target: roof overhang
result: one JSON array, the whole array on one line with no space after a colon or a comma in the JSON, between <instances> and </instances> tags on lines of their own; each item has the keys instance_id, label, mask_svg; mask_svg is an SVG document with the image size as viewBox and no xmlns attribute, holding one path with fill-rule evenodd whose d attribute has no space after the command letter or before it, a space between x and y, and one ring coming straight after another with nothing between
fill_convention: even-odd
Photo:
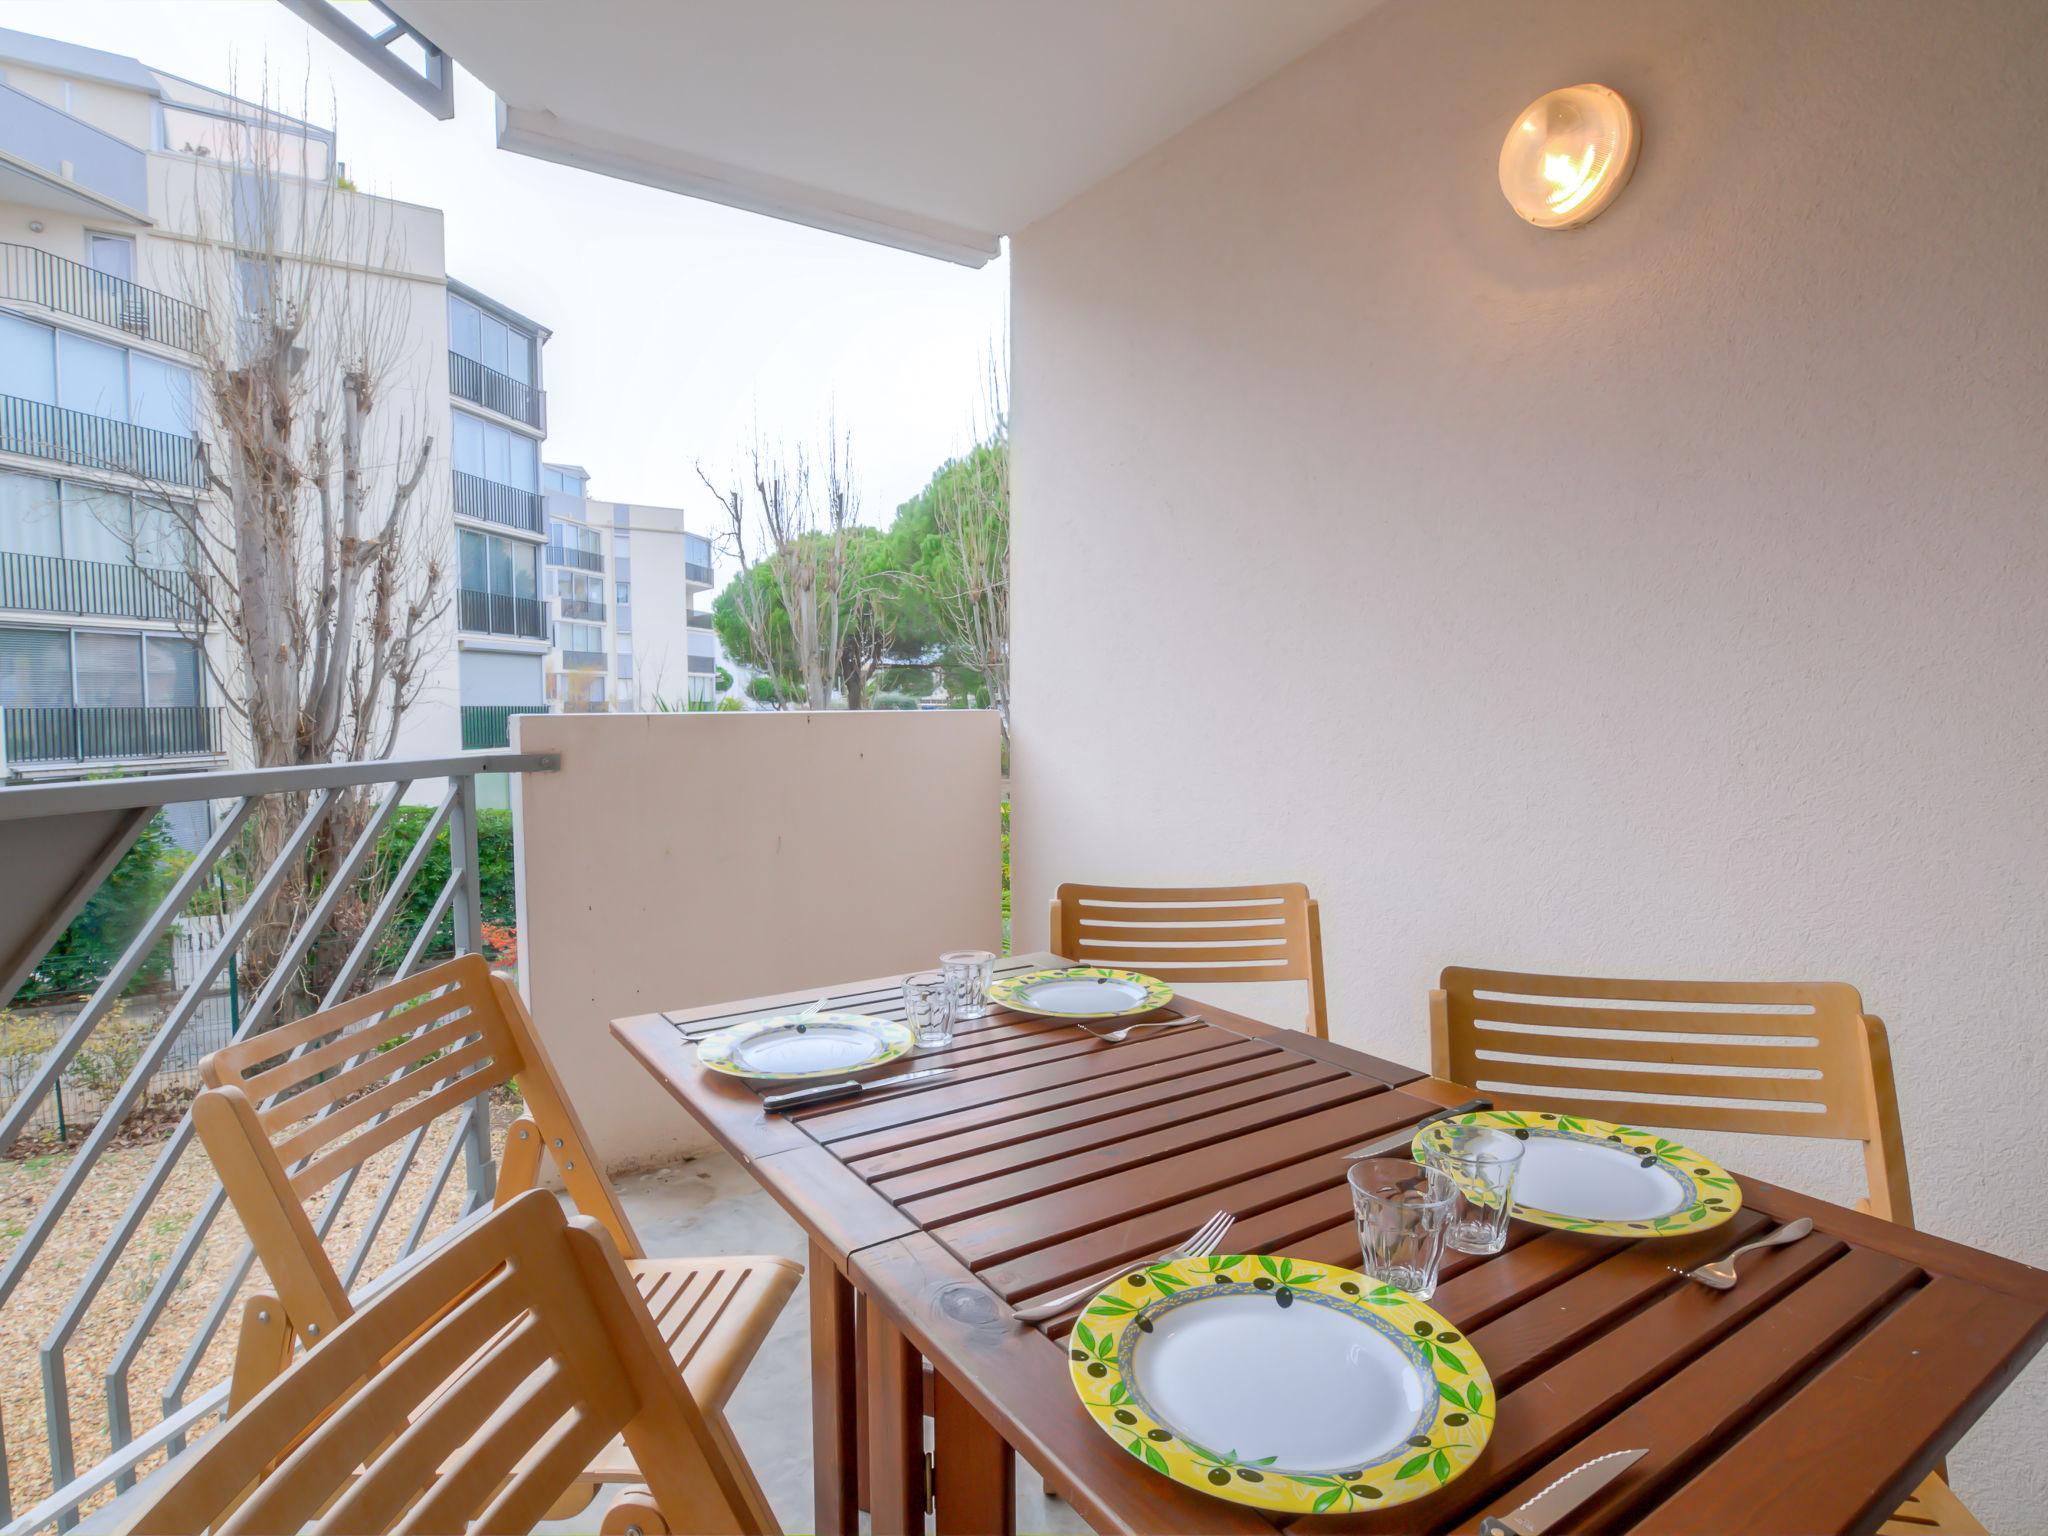
<instances>
[{"instance_id":1,"label":"roof overhang","mask_svg":"<svg viewBox=\"0 0 2048 1536\"><path fill-rule=\"evenodd\" d=\"M699 0L687 5L625 0L481 7L464 0L384 0L390 9L497 93L499 144L510 150L950 261L979 266L999 252L1001 237L1027 226L1359 19L1377 0L1034 0L1028 4L962 4L955 0Z\"/></svg>"},{"instance_id":2,"label":"roof overhang","mask_svg":"<svg viewBox=\"0 0 2048 1536\"><path fill-rule=\"evenodd\" d=\"M85 216L98 221L146 228L153 223L147 214L122 202L98 194L6 152L0 150L0 201Z\"/></svg>"}]
</instances>

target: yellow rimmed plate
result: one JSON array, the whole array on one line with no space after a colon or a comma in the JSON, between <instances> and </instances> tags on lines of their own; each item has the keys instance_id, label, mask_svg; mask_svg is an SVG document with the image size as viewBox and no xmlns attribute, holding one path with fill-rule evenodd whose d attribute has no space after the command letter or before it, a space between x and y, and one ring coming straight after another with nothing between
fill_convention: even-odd
<instances>
[{"instance_id":1,"label":"yellow rimmed plate","mask_svg":"<svg viewBox=\"0 0 2048 1536\"><path fill-rule=\"evenodd\" d=\"M989 988L989 997L1004 1008L1050 1018L1091 1020L1124 1017L1154 1011L1172 1000L1173 988L1165 981L1128 970L1091 966L1070 966L1035 971L1000 979Z\"/></svg>"},{"instance_id":2,"label":"yellow rimmed plate","mask_svg":"<svg viewBox=\"0 0 2048 1536\"><path fill-rule=\"evenodd\" d=\"M698 1042L698 1059L706 1069L759 1082L797 1080L859 1072L897 1059L911 1051L915 1036L903 1023L847 1013L787 1014L754 1020L708 1036Z\"/></svg>"},{"instance_id":3,"label":"yellow rimmed plate","mask_svg":"<svg viewBox=\"0 0 2048 1536\"><path fill-rule=\"evenodd\" d=\"M1447 1124L1485 1127L1518 1137L1526 1143L1514 1190L1513 1217L1557 1229L1622 1237L1676 1236L1711 1228L1730 1219L1743 1205L1739 1184L1718 1163L1655 1133L1563 1113L1496 1110L1471 1113L1424 1127L1416 1136L1413 1153L1420 1162L1427 1148L1444 1142Z\"/></svg>"},{"instance_id":4,"label":"yellow rimmed plate","mask_svg":"<svg viewBox=\"0 0 2048 1536\"><path fill-rule=\"evenodd\" d=\"M1083 1406L1105 1433L1155 1472L1211 1495L1269 1510L1299 1514L1389 1508L1424 1496L1456 1478L1481 1454L1496 1413L1493 1386L1478 1353L1450 1321L1403 1291L1340 1267L1275 1256L1215 1256L1136 1267L1093 1298L1068 1339L1071 1377Z\"/></svg>"}]
</instances>

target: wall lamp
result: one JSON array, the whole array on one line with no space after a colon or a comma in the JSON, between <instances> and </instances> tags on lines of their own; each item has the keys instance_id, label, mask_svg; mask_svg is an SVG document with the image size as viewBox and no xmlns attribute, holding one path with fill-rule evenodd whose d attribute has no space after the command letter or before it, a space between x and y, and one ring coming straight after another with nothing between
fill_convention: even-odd
<instances>
[{"instance_id":1,"label":"wall lamp","mask_svg":"<svg viewBox=\"0 0 2048 1536\"><path fill-rule=\"evenodd\" d=\"M1640 128L1633 110L1616 91L1595 83L1549 91L1520 113L1505 139L1499 162L1499 183L1508 202L1524 220L1542 229L1570 229L1589 223L1613 202L1631 177L1640 149Z\"/></svg>"}]
</instances>

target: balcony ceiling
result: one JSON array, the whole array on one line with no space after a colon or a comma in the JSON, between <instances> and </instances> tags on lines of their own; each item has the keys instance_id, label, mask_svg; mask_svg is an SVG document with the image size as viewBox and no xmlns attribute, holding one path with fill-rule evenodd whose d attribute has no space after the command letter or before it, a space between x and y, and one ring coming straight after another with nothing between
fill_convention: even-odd
<instances>
[{"instance_id":1,"label":"balcony ceiling","mask_svg":"<svg viewBox=\"0 0 2048 1536\"><path fill-rule=\"evenodd\" d=\"M467 0L390 0L393 9L497 92L502 147L845 234L978 266L996 253L1000 237L1029 224L1358 19L1377 0L1053 0L984 4L944 0L578 0L575 4L479 5Z\"/></svg>"}]
</instances>

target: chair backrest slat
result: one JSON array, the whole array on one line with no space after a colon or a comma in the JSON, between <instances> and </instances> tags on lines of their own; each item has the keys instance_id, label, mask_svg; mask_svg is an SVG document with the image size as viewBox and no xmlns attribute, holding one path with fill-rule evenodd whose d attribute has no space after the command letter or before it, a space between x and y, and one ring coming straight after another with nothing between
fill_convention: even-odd
<instances>
[{"instance_id":1,"label":"chair backrest slat","mask_svg":"<svg viewBox=\"0 0 2048 1536\"><path fill-rule=\"evenodd\" d=\"M1298 883L1240 887L1168 888L1090 886L1063 883L1050 905L1053 949L1072 962L1137 968L1173 984L1307 981L1310 993L1309 1030L1322 1038L1328 1033L1322 971L1319 913L1305 886Z\"/></svg>"},{"instance_id":2,"label":"chair backrest slat","mask_svg":"<svg viewBox=\"0 0 2048 1536\"><path fill-rule=\"evenodd\" d=\"M1865 1146L1873 1210L1907 1224L1912 1216L1882 1023L1864 1013L1857 990L1843 983L1706 982L1578 977L1450 967L1432 997L1432 1071L1455 1082L1589 1117L1660 1127L1860 1140Z\"/></svg>"},{"instance_id":3,"label":"chair backrest slat","mask_svg":"<svg viewBox=\"0 0 2048 1536\"><path fill-rule=\"evenodd\" d=\"M463 1232L380 1294L192 1450L141 1495L124 1531L160 1533L390 1530L530 1530L613 1434L623 1432L669 1528L744 1536L755 1524L712 1438L604 1230L588 1218L569 1219L552 1195L533 1190Z\"/></svg>"}]
</instances>

